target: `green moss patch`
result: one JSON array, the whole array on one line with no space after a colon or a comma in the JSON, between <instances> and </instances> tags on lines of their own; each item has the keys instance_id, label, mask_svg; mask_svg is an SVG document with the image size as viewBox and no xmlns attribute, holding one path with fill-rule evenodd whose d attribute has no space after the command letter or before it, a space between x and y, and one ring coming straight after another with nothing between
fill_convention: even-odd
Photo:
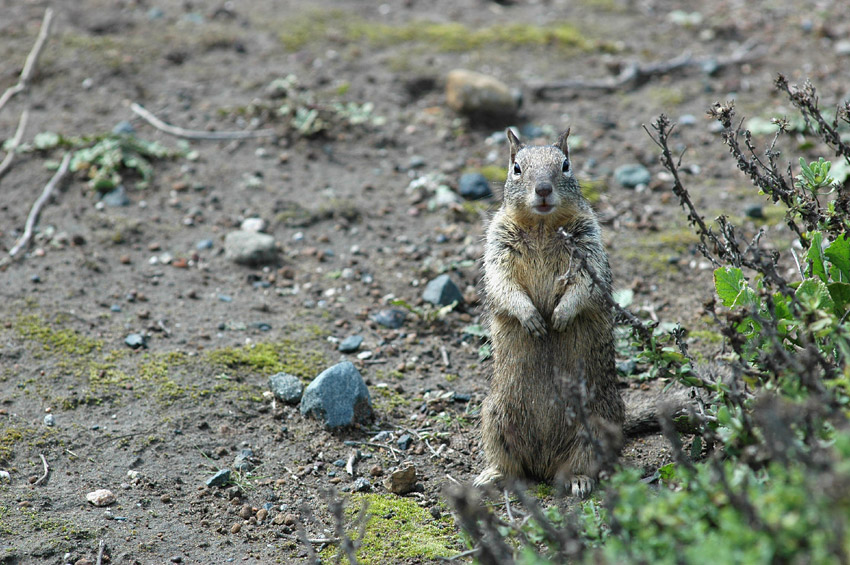
<instances>
[{"instance_id":1,"label":"green moss patch","mask_svg":"<svg viewBox=\"0 0 850 565\"><path fill-rule=\"evenodd\" d=\"M317 351L302 348L292 340L285 340L275 343L262 343L236 348L225 348L213 351L208 354L207 359L212 363L233 370L240 370L256 372L266 375L284 372L297 376L303 379L312 379L327 367L328 363L323 354Z\"/></svg>"},{"instance_id":2,"label":"green moss patch","mask_svg":"<svg viewBox=\"0 0 850 565\"><path fill-rule=\"evenodd\" d=\"M415 500L388 494L366 494L352 496L346 508L347 519L354 519L365 501L368 506L368 517L364 536L356 555L360 563L398 563L408 560L426 560L452 556L460 551L457 546L458 540L450 515L444 514L440 519L434 519L427 509L420 507ZM322 557L330 563L338 551L337 547L331 547L322 552ZM359 524L352 524L348 535L356 538Z\"/></svg>"},{"instance_id":3,"label":"green moss patch","mask_svg":"<svg viewBox=\"0 0 850 565\"><path fill-rule=\"evenodd\" d=\"M47 352L79 356L101 351L103 345L102 341L86 337L70 329L57 329L37 314L20 314L13 323L13 327L21 337L40 343Z\"/></svg>"}]
</instances>

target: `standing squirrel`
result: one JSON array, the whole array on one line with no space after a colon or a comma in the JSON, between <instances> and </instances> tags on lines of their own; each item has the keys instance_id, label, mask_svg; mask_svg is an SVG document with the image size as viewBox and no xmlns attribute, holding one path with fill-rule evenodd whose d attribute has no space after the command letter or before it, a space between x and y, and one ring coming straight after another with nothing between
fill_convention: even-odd
<instances>
[{"instance_id":1,"label":"standing squirrel","mask_svg":"<svg viewBox=\"0 0 850 565\"><path fill-rule=\"evenodd\" d=\"M568 156L568 128L553 146L524 146L510 129L506 132L510 145L510 161L502 204L487 229L484 262L484 286L494 361L491 389L481 408L481 438L488 466L475 480L476 486L507 478L524 478L556 482L569 487L573 495L586 496L592 490L598 470L597 449L602 438L620 434L624 420L624 405L618 390L614 353L611 274L595 212L581 193Z\"/></svg>"}]
</instances>

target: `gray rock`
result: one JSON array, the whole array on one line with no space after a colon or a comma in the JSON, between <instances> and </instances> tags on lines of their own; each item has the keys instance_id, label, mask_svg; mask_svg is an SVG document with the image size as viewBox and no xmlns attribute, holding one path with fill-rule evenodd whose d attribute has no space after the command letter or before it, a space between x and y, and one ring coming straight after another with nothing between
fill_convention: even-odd
<instances>
[{"instance_id":1,"label":"gray rock","mask_svg":"<svg viewBox=\"0 0 850 565\"><path fill-rule=\"evenodd\" d=\"M277 255L276 243L273 236L261 233L238 230L230 233L225 238L225 257L238 264L251 265L259 265L274 262Z\"/></svg>"},{"instance_id":2,"label":"gray rock","mask_svg":"<svg viewBox=\"0 0 850 565\"><path fill-rule=\"evenodd\" d=\"M425 301L438 306L446 306L454 302L461 304L463 303L463 297L459 289L451 279L448 274L442 274L432 280L427 284L423 293L423 298Z\"/></svg>"},{"instance_id":3,"label":"gray rock","mask_svg":"<svg viewBox=\"0 0 850 565\"><path fill-rule=\"evenodd\" d=\"M837 42L836 43L834 48L837 55L846 56L850 55L850 40L842 40Z\"/></svg>"},{"instance_id":4,"label":"gray rock","mask_svg":"<svg viewBox=\"0 0 850 565\"><path fill-rule=\"evenodd\" d=\"M243 449L235 456L233 466L234 469L240 472L247 472L254 468L253 460L254 454L251 449Z\"/></svg>"},{"instance_id":5,"label":"gray rock","mask_svg":"<svg viewBox=\"0 0 850 565\"><path fill-rule=\"evenodd\" d=\"M416 478L416 472L415 467L411 465L403 469L397 470L393 472L385 479L384 484L387 489L391 492L398 495L404 495L414 490Z\"/></svg>"},{"instance_id":6,"label":"gray rock","mask_svg":"<svg viewBox=\"0 0 850 565\"><path fill-rule=\"evenodd\" d=\"M624 376L629 376L634 374L637 367L637 363L631 359L629 359L622 362L616 363L616 368L619 373Z\"/></svg>"},{"instance_id":7,"label":"gray rock","mask_svg":"<svg viewBox=\"0 0 850 565\"><path fill-rule=\"evenodd\" d=\"M398 438L397 443L399 449L403 450L407 450L411 446L413 441L412 437L408 434L404 434Z\"/></svg>"},{"instance_id":8,"label":"gray rock","mask_svg":"<svg viewBox=\"0 0 850 565\"><path fill-rule=\"evenodd\" d=\"M301 415L310 416L323 421L326 427L330 429L349 426L356 422L364 423L370 420L373 414L369 392L360 374L351 362L343 362L329 368L316 377L306 388L302 397L301 406Z\"/></svg>"},{"instance_id":9,"label":"gray rock","mask_svg":"<svg viewBox=\"0 0 850 565\"><path fill-rule=\"evenodd\" d=\"M214 245L213 239L204 239L197 242L195 246L197 250L202 250L211 249Z\"/></svg>"},{"instance_id":10,"label":"gray rock","mask_svg":"<svg viewBox=\"0 0 850 565\"><path fill-rule=\"evenodd\" d=\"M754 204L756 205L750 205L745 208L745 214L749 217L755 219L762 219L765 217L762 205Z\"/></svg>"},{"instance_id":11,"label":"gray rock","mask_svg":"<svg viewBox=\"0 0 850 565\"><path fill-rule=\"evenodd\" d=\"M52 427L55 425L55 416L52 414L47 414L46 416L45 414L43 421L45 426Z\"/></svg>"},{"instance_id":12,"label":"gray rock","mask_svg":"<svg viewBox=\"0 0 850 565\"><path fill-rule=\"evenodd\" d=\"M453 110L474 119L487 120L507 120L516 115L519 107L520 97L503 82L491 76L463 69L456 69L449 72L447 76L446 91L447 104Z\"/></svg>"},{"instance_id":13,"label":"gray rock","mask_svg":"<svg viewBox=\"0 0 850 565\"><path fill-rule=\"evenodd\" d=\"M488 179L483 175L479 173L466 173L461 176L459 180L459 192L462 197L473 200L479 199L483 199L491 197L492 193Z\"/></svg>"},{"instance_id":14,"label":"gray rock","mask_svg":"<svg viewBox=\"0 0 850 565\"><path fill-rule=\"evenodd\" d=\"M133 349L147 348L147 343L146 338L143 334L135 333L131 333L125 337L124 341L126 345Z\"/></svg>"},{"instance_id":15,"label":"gray rock","mask_svg":"<svg viewBox=\"0 0 850 565\"><path fill-rule=\"evenodd\" d=\"M101 199L106 206L113 207L121 207L128 206L131 202L123 185L118 185L115 189L103 195Z\"/></svg>"},{"instance_id":16,"label":"gray rock","mask_svg":"<svg viewBox=\"0 0 850 565\"><path fill-rule=\"evenodd\" d=\"M114 125L111 133L119 135L123 134L128 135L132 135L136 133L134 126L129 121L123 120Z\"/></svg>"},{"instance_id":17,"label":"gray rock","mask_svg":"<svg viewBox=\"0 0 850 565\"><path fill-rule=\"evenodd\" d=\"M295 405L300 401L304 390L304 387L299 378L284 372L280 372L269 377L269 387L276 398L288 404Z\"/></svg>"},{"instance_id":18,"label":"gray rock","mask_svg":"<svg viewBox=\"0 0 850 565\"><path fill-rule=\"evenodd\" d=\"M371 483L364 477L359 477L353 482L352 488L354 492L367 492L371 491Z\"/></svg>"},{"instance_id":19,"label":"gray rock","mask_svg":"<svg viewBox=\"0 0 850 565\"><path fill-rule=\"evenodd\" d=\"M358 350L363 341L363 337L359 335L352 335L343 340L338 346L338 350L343 353L352 353Z\"/></svg>"},{"instance_id":20,"label":"gray rock","mask_svg":"<svg viewBox=\"0 0 850 565\"><path fill-rule=\"evenodd\" d=\"M403 310L392 308L382 310L371 316L372 320L381 325L390 329L399 329L404 323L407 313Z\"/></svg>"},{"instance_id":21,"label":"gray rock","mask_svg":"<svg viewBox=\"0 0 850 565\"><path fill-rule=\"evenodd\" d=\"M230 480L231 473L230 469L225 468L220 470L214 475L208 479L205 483L207 487L214 487L227 485Z\"/></svg>"},{"instance_id":22,"label":"gray rock","mask_svg":"<svg viewBox=\"0 0 850 565\"><path fill-rule=\"evenodd\" d=\"M647 168L639 164L627 164L619 167L615 170L614 174L616 181L626 188L634 188L640 185L645 185L649 183L651 179L651 174Z\"/></svg>"}]
</instances>

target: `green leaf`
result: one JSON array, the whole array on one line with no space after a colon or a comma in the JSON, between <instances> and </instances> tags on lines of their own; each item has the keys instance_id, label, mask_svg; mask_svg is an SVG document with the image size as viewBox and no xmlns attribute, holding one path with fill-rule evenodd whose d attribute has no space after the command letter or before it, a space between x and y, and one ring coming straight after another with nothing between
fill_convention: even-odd
<instances>
[{"instance_id":1,"label":"green leaf","mask_svg":"<svg viewBox=\"0 0 850 565\"><path fill-rule=\"evenodd\" d=\"M753 291L749 287L741 269L727 266L718 268L714 272L715 287L717 294L724 306L731 308L734 306L742 304L753 304L755 301L755 296Z\"/></svg>"},{"instance_id":2,"label":"green leaf","mask_svg":"<svg viewBox=\"0 0 850 565\"><path fill-rule=\"evenodd\" d=\"M484 338L489 337L489 332L480 324L473 324L469 325L462 329L462 333L463 333L477 337Z\"/></svg>"},{"instance_id":3,"label":"green leaf","mask_svg":"<svg viewBox=\"0 0 850 565\"><path fill-rule=\"evenodd\" d=\"M800 284L795 293L797 300L811 311L822 309L833 311L835 304L826 285L822 281L815 279L806 279Z\"/></svg>"},{"instance_id":4,"label":"green leaf","mask_svg":"<svg viewBox=\"0 0 850 565\"><path fill-rule=\"evenodd\" d=\"M822 244L823 238L820 232L816 231L810 233L810 245L806 257L810 261L811 269L811 276L817 276L822 282L827 282L827 276L825 264L825 258Z\"/></svg>"},{"instance_id":5,"label":"green leaf","mask_svg":"<svg viewBox=\"0 0 850 565\"><path fill-rule=\"evenodd\" d=\"M659 475L661 479L668 482L674 480L677 474L676 471L676 467L675 463L668 463L658 469Z\"/></svg>"},{"instance_id":6,"label":"green leaf","mask_svg":"<svg viewBox=\"0 0 850 565\"><path fill-rule=\"evenodd\" d=\"M827 257L832 265L830 272L831 277L833 281L840 282L850 283L850 242L848 242L846 234L842 234L831 243L824 251L825 256Z\"/></svg>"},{"instance_id":7,"label":"green leaf","mask_svg":"<svg viewBox=\"0 0 850 565\"><path fill-rule=\"evenodd\" d=\"M61 136L54 132L43 132L35 135L33 139L33 145L36 149L43 150L51 149L57 147L61 141Z\"/></svg>"},{"instance_id":8,"label":"green leaf","mask_svg":"<svg viewBox=\"0 0 850 565\"><path fill-rule=\"evenodd\" d=\"M479 347L478 352L479 357L479 361L483 361L491 357L492 355L491 347L489 343L485 343Z\"/></svg>"},{"instance_id":9,"label":"green leaf","mask_svg":"<svg viewBox=\"0 0 850 565\"><path fill-rule=\"evenodd\" d=\"M634 297L634 292L630 289L621 289L613 292L613 300L622 308L628 308L632 304Z\"/></svg>"},{"instance_id":10,"label":"green leaf","mask_svg":"<svg viewBox=\"0 0 850 565\"><path fill-rule=\"evenodd\" d=\"M843 316L850 304L850 283L840 282L834 282L827 285L830 297L831 297L834 303L834 310L837 316Z\"/></svg>"}]
</instances>

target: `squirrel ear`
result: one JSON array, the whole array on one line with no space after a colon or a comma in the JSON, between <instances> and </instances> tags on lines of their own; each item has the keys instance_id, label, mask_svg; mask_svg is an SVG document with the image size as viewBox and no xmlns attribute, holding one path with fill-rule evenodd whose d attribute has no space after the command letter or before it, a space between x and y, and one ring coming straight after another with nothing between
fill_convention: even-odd
<instances>
[{"instance_id":1,"label":"squirrel ear","mask_svg":"<svg viewBox=\"0 0 850 565\"><path fill-rule=\"evenodd\" d=\"M565 156L569 157L568 141L568 137L570 133L570 128L566 128L568 129L562 133L559 137L557 141L556 145L565 155Z\"/></svg>"},{"instance_id":2,"label":"squirrel ear","mask_svg":"<svg viewBox=\"0 0 850 565\"><path fill-rule=\"evenodd\" d=\"M508 139L510 146L510 162L513 163L516 155L520 149L522 149L523 145L514 133L512 129L508 128L506 131L506 135Z\"/></svg>"}]
</instances>

